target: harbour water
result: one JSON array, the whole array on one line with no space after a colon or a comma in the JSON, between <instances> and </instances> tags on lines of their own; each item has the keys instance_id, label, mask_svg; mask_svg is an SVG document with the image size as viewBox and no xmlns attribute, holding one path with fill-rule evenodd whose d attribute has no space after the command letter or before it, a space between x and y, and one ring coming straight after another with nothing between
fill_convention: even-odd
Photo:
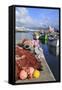
<instances>
[{"instance_id":1,"label":"harbour water","mask_svg":"<svg viewBox=\"0 0 62 90\"><path fill-rule=\"evenodd\" d=\"M34 32L16 32L16 41L24 39L33 39L33 35L32 37L33 33Z\"/></svg>"},{"instance_id":2,"label":"harbour water","mask_svg":"<svg viewBox=\"0 0 62 90\"><path fill-rule=\"evenodd\" d=\"M59 57L57 56L55 56L50 53L49 52L48 48L48 44L42 44L39 46L43 48L43 51L47 62L56 80L59 80ZM21 40L24 39L33 39L33 32L16 32L16 42Z\"/></svg>"}]
</instances>

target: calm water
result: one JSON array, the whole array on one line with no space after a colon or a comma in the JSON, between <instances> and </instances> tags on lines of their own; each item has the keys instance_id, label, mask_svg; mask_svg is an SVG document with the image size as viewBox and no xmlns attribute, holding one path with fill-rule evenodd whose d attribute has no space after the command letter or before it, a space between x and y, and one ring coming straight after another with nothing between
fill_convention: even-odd
<instances>
[{"instance_id":1,"label":"calm water","mask_svg":"<svg viewBox=\"0 0 62 90\"><path fill-rule=\"evenodd\" d=\"M48 45L46 44L41 44L41 46L43 49L44 54L47 62L50 68L54 75L57 81L58 79L59 81L59 57L55 56L50 53L49 53L48 49ZM21 40L24 39L33 39L33 35L32 37L33 33L34 32L17 32L16 35L16 42Z\"/></svg>"},{"instance_id":2,"label":"calm water","mask_svg":"<svg viewBox=\"0 0 62 90\"><path fill-rule=\"evenodd\" d=\"M33 35L32 37L33 33L34 32L16 32L16 41L18 41L24 39L33 39Z\"/></svg>"}]
</instances>

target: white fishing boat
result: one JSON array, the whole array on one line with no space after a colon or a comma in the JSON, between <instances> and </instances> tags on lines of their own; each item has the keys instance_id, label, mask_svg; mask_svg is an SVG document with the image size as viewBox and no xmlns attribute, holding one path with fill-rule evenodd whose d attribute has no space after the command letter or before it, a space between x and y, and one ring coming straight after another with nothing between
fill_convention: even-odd
<instances>
[{"instance_id":1,"label":"white fishing boat","mask_svg":"<svg viewBox=\"0 0 62 90\"><path fill-rule=\"evenodd\" d=\"M40 35L40 33L38 32L34 32L33 37L35 39L39 39Z\"/></svg>"},{"instance_id":2,"label":"white fishing boat","mask_svg":"<svg viewBox=\"0 0 62 90\"><path fill-rule=\"evenodd\" d=\"M52 40L48 40L48 46L49 52L55 55L59 55L59 39L54 39Z\"/></svg>"}]
</instances>

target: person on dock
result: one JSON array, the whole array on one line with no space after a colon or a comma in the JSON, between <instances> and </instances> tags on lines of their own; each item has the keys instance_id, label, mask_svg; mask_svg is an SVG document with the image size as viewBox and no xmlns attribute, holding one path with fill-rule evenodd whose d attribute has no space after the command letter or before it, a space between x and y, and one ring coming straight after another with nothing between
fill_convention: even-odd
<instances>
[{"instance_id":1,"label":"person on dock","mask_svg":"<svg viewBox=\"0 0 62 90\"><path fill-rule=\"evenodd\" d=\"M32 41L34 49L34 53L35 53L39 56L41 51L42 55L43 55L43 50L41 46L40 48L40 41L39 40L34 38Z\"/></svg>"}]
</instances>

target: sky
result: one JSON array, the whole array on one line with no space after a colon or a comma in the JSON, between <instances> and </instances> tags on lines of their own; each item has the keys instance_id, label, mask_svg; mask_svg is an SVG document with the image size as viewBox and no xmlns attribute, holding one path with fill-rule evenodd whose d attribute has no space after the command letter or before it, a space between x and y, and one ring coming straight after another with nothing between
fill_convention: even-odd
<instances>
[{"instance_id":1,"label":"sky","mask_svg":"<svg viewBox=\"0 0 62 90\"><path fill-rule=\"evenodd\" d=\"M52 9L38 8L28 8L24 7L26 8L22 7L16 7L16 25L17 29L19 27L39 27L50 26L57 27L58 29L59 25L59 10L57 9Z\"/></svg>"}]
</instances>

